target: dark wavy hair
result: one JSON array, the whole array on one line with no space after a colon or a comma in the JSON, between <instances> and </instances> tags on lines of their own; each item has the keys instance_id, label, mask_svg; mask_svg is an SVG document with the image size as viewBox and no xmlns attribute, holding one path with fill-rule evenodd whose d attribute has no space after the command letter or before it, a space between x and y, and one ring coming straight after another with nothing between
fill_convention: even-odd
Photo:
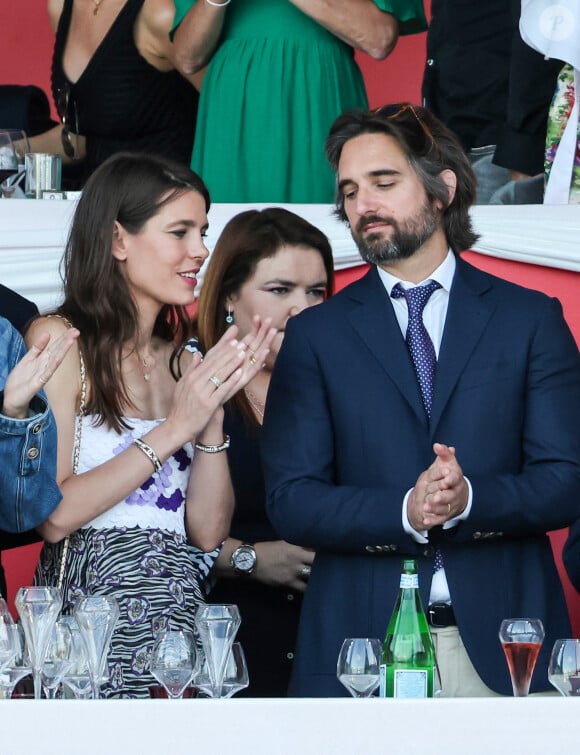
<instances>
[{"instance_id":1,"label":"dark wavy hair","mask_svg":"<svg viewBox=\"0 0 580 755\"><path fill-rule=\"evenodd\" d=\"M313 248L319 252L327 274L326 297L331 296L334 290L334 270L331 246L326 236L316 227L300 216L283 208L271 207L261 210L248 210L233 217L225 226L210 257L204 277L198 305L197 331L202 351L206 351L216 343L227 329L225 318L227 297L237 294L245 283L254 273L259 262L263 259L272 257L285 245ZM243 391L239 391L232 400L236 403L245 418L255 422L255 418Z\"/></svg>"},{"instance_id":2,"label":"dark wavy hair","mask_svg":"<svg viewBox=\"0 0 580 755\"><path fill-rule=\"evenodd\" d=\"M119 432L127 425L123 420L123 407L130 406L131 401L122 378L121 367L124 344L137 336L138 312L125 277L112 251L115 222L119 223L131 234L137 234L149 219L156 215L163 206L187 192L194 191L202 196L208 211L210 206L209 192L200 177L186 166L157 156L142 154L118 153L108 159L91 175L84 188L74 216L63 260L64 302L55 312L64 316L80 330L80 346L85 362L90 385L86 413L97 415L101 424L105 424ZM186 337L191 331L191 321L185 307L167 305L162 307L154 326L154 335L169 342ZM171 360L172 372L177 377L176 350Z\"/></svg>"},{"instance_id":3,"label":"dark wavy hair","mask_svg":"<svg viewBox=\"0 0 580 755\"><path fill-rule=\"evenodd\" d=\"M476 198L476 179L469 160L456 136L427 109L410 103L399 103L372 110L355 109L345 112L334 121L325 144L327 158L336 173L344 144L361 134L374 133L384 134L394 138L402 149L410 165L421 181L430 200L438 199L443 204L443 226L450 247L456 254L472 247L478 237L473 231L469 210ZM449 203L448 190L440 174L446 169L452 170L458 180L454 199ZM336 215L343 220L347 220L344 208L344 198L337 188L336 201Z\"/></svg>"}]
</instances>

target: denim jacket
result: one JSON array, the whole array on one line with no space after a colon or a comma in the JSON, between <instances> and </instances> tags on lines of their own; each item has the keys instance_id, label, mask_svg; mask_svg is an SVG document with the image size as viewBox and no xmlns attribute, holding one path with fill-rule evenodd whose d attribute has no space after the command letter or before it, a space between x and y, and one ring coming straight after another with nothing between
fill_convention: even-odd
<instances>
[{"instance_id":1,"label":"denim jacket","mask_svg":"<svg viewBox=\"0 0 580 755\"><path fill-rule=\"evenodd\" d=\"M55 421L43 394L39 394L31 401L28 419L15 419L0 414L0 529L10 532L22 532L34 528L47 518L57 506L62 497L55 479L57 440ZM25 353L25 346L20 336L7 320L0 318L0 411L3 404L3 390L8 373Z\"/></svg>"}]
</instances>

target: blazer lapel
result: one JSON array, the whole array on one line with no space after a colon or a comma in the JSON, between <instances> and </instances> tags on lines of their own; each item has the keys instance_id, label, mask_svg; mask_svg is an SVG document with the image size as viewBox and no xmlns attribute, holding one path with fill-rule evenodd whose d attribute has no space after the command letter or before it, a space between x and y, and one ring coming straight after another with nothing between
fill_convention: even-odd
<instances>
[{"instance_id":1,"label":"blazer lapel","mask_svg":"<svg viewBox=\"0 0 580 755\"><path fill-rule=\"evenodd\" d=\"M374 266L361 280L349 287L348 291L351 307L347 317L352 327L367 347L372 357L376 359L389 378L423 424L427 425L427 419L421 398L417 380L407 347L386 291Z\"/></svg>"},{"instance_id":2,"label":"blazer lapel","mask_svg":"<svg viewBox=\"0 0 580 755\"><path fill-rule=\"evenodd\" d=\"M479 341L495 308L494 298L484 295L491 289L491 281L487 276L458 258L456 271L450 294L449 303L438 361L430 426L433 438L439 422L456 384Z\"/></svg>"}]
</instances>

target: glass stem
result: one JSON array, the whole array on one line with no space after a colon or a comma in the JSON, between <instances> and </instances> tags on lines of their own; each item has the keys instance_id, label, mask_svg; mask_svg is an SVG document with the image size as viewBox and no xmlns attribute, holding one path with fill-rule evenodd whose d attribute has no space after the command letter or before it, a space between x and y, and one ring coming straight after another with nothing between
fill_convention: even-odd
<instances>
[{"instance_id":1,"label":"glass stem","mask_svg":"<svg viewBox=\"0 0 580 755\"><path fill-rule=\"evenodd\" d=\"M42 698L42 691L41 670L33 670L34 694L34 698L38 700Z\"/></svg>"}]
</instances>

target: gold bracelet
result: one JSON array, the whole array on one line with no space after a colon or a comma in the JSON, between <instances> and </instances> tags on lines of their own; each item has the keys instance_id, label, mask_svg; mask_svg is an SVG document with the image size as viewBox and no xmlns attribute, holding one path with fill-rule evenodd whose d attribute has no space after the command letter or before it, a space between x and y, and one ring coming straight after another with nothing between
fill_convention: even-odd
<instances>
[{"instance_id":1,"label":"gold bracelet","mask_svg":"<svg viewBox=\"0 0 580 755\"><path fill-rule=\"evenodd\" d=\"M230 447L230 436L225 433L223 443L219 445L206 445L201 443L195 442L195 449L207 453L212 454L219 453L226 450Z\"/></svg>"},{"instance_id":2,"label":"gold bracelet","mask_svg":"<svg viewBox=\"0 0 580 755\"><path fill-rule=\"evenodd\" d=\"M133 444L141 450L147 457L151 462L153 466L155 472L158 473L162 468L162 464L157 454L152 447L139 438L133 439Z\"/></svg>"}]
</instances>

